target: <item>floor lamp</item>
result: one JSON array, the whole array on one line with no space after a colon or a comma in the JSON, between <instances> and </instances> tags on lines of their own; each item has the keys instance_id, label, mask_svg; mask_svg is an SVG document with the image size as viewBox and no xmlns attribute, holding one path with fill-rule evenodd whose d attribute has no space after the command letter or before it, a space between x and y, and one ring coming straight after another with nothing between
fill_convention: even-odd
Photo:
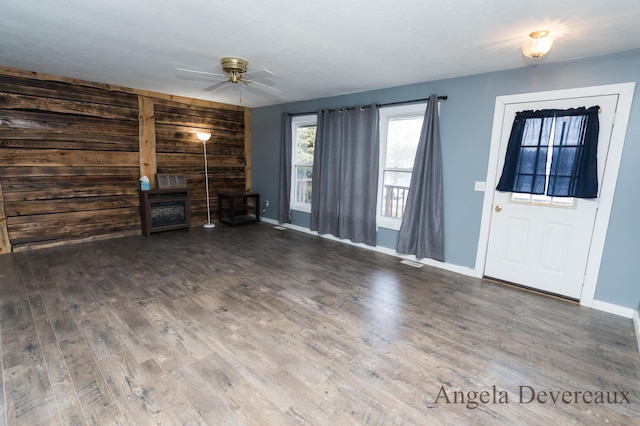
<instances>
[{"instance_id":1,"label":"floor lamp","mask_svg":"<svg viewBox=\"0 0 640 426\"><path fill-rule=\"evenodd\" d=\"M204 152L204 160L205 182L206 193L207 213L207 222L203 227L209 229L215 227L215 224L211 224L210 209L209 186L208 181L208 167L207 163L206 142L210 139L211 135L210 133L197 133L198 139L203 142Z\"/></svg>"}]
</instances>

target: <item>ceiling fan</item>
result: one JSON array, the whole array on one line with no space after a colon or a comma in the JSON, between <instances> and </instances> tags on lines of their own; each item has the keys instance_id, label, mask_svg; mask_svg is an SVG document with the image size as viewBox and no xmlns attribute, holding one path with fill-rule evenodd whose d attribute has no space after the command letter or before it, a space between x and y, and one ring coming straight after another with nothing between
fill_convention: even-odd
<instances>
[{"instance_id":1,"label":"ceiling fan","mask_svg":"<svg viewBox=\"0 0 640 426\"><path fill-rule=\"evenodd\" d=\"M176 67L175 69L180 71L199 74L223 78L223 79L203 89L205 91L213 91L229 83L233 84L242 83L247 86L250 84L255 85L255 88L275 95L281 94L281 91L266 84L255 81L256 78L271 77L275 77L274 73L268 70L254 71L248 72L248 61L240 58L229 57L221 58L221 65L223 70L226 74L213 73L204 71L194 70Z\"/></svg>"}]
</instances>

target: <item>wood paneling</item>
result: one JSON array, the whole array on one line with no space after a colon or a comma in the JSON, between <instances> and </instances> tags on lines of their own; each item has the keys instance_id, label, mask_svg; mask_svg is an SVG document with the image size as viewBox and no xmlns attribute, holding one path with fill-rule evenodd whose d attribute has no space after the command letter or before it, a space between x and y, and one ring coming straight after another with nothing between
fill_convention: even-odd
<instances>
[{"instance_id":1,"label":"wood paneling","mask_svg":"<svg viewBox=\"0 0 640 426\"><path fill-rule=\"evenodd\" d=\"M90 240L136 232L140 229L137 195L140 175L147 175L154 183L156 172L185 173L192 192L192 217L195 222L204 221L206 217L202 145L194 135L199 131L211 132L213 136L207 145L211 193L244 190L247 177L246 172L244 108L103 84L0 67L0 196L4 209L0 221L0 253L54 245L68 241Z\"/></svg>"},{"instance_id":2,"label":"wood paneling","mask_svg":"<svg viewBox=\"0 0 640 426\"><path fill-rule=\"evenodd\" d=\"M246 175L245 137L246 127L244 110L209 108L160 99L154 99L154 111L156 138L157 168L159 173L186 173L188 186L191 190L192 221L198 223L206 222L206 195L205 190L203 144L196 138L196 133L201 132L211 133L211 138L207 143L207 156L212 219L217 217L216 205L218 192L241 192L245 190L246 181L250 178Z\"/></svg>"},{"instance_id":3,"label":"wood paneling","mask_svg":"<svg viewBox=\"0 0 640 426\"><path fill-rule=\"evenodd\" d=\"M244 146L246 162L245 169L245 174L246 178L245 185L245 189L248 193L252 191L252 155L251 132L251 112L248 108L245 112L244 117L246 129L245 132L245 139Z\"/></svg>"},{"instance_id":4,"label":"wood paneling","mask_svg":"<svg viewBox=\"0 0 640 426\"><path fill-rule=\"evenodd\" d=\"M4 199L3 194L2 183L0 180L0 254L11 253L12 246L8 234L7 220L6 215L6 211L4 205Z\"/></svg>"},{"instance_id":5,"label":"wood paneling","mask_svg":"<svg viewBox=\"0 0 640 426\"><path fill-rule=\"evenodd\" d=\"M155 133L154 108L153 99L139 95L140 121L139 159L140 171L140 176L148 176L152 187L156 187L156 176L157 172L156 155L156 140Z\"/></svg>"},{"instance_id":6,"label":"wood paneling","mask_svg":"<svg viewBox=\"0 0 640 426\"><path fill-rule=\"evenodd\" d=\"M138 153L138 100L136 95L116 92L77 84L0 75L0 175L4 197L8 235L14 250L47 243L101 236L116 232L132 231L138 228L137 198L139 158ZM100 169L98 174L93 174L94 167Z\"/></svg>"}]
</instances>

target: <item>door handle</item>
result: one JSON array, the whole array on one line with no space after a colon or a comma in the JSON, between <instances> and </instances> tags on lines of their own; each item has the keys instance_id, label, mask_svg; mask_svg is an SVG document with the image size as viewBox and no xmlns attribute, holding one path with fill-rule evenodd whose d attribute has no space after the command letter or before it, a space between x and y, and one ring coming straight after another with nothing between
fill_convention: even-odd
<instances>
[{"instance_id":1,"label":"door handle","mask_svg":"<svg viewBox=\"0 0 640 426\"><path fill-rule=\"evenodd\" d=\"M504 208L500 205L498 205L495 207L495 211L497 212L501 212L503 209Z\"/></svg>"}]
</instances>

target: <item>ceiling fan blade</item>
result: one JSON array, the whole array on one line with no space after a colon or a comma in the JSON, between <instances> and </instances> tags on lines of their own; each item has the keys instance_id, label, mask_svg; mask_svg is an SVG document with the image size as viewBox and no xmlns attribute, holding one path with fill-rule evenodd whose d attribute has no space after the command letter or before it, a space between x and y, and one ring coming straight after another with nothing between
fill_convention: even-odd
<instances>
[{"instance_id":1,"label":"ceiling fan blade","mask_svg":"<svg viewBox=\"0 0 640 426\"><path fill-rule=\"evenodd\" d=\"M187 81L195 81L206 82L210 83L213 79L211 77L201 76L203 77L191 76L187 76L177 75L176 78Z\"/></svg>"},{"instance_id":2,"label":"ceiling fan blade","mask_svg":"<svg viewBox=\"0 0 640 426\"><path fill-rule=\"evenodd\" d=\"M176 70L193 73L208 75L222 77L227 77L226 75L214 73L207 72L203 71L193 70L176 67L175 68Z\"/></svg>"},{"instance_id":3,"label":"ceiling fan blade","mask_svg":"<svg viewBox=\"0 0 640 426\"><path fill-rule=\"evenodd\" d=\"M221 87L227 83L228 81L229 80L224 80L214 84L203 89L203 91L211 91L215 90L220 87Z\"/></svg>"},{"instance_id":4,"label":"ceiling fan blade","mask_svg":"<svg viewBox=\"0 0 640 426\"><path fill-rule=\"evenodd\" d=\"M278 89L269 86L255 81L251 81L251 84L254 85L259 86L256 89L264 91L271 94L276 95L282 94L282 91Z\"/></svg>"},{"instance_id":5,"label":"ceiling fan blade","mask_svg":"<svg viewBox=\"0 0 640 426\"><path fill-rule=\"evenodd\" d=\"M251 76L251 78L272 77L276 77L275 73L272 72L268 70L264 69L265 70L257 71L250 71L242 74L246 76Z\"/></svg>"},{"instance_id":6,"label":"ceiling fan blade","mask_svg":"<svg viewBox=\"0 0 640 426\"><path fill-rule=\"evenodd\" d=\"M270 87L275 88L276 83L273 81L269 79L261 78L259 82L263 85L269 86ZM251 80L252 82L256 80Z\"/></svg>"}]
</instances>

